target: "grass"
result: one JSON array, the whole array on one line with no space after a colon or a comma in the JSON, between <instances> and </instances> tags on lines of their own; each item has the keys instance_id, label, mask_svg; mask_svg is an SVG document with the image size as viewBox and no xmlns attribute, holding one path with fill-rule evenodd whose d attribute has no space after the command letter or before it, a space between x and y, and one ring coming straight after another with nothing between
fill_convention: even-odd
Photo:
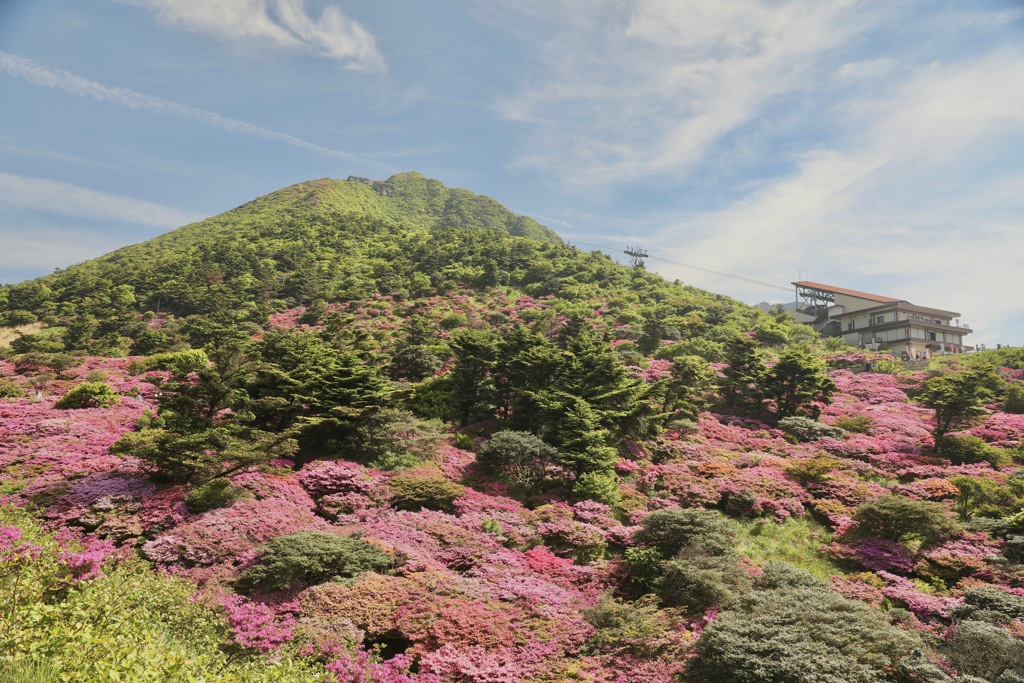
<instances>
[{"instance_id":1,"label":"grass","mask_svg":"<svg viewBox=\"0 0 1024 683\"><path fill-rule=\"evenodd\" d=\"M820 578L826 579L841 572L836 565L820 553L819 546L832 542L832 537L826 528L809 517L791 519L781 524L768 520L753 520L740 522L737 551L761 567L771 561L785 562L807 571Z\"/></svg>"},{"instance_id":2,"label":"grass","mask_svg":"<svg viewBox=\"0 0 1024 683\"><path fill-rule=\"evenodd\" d=\"M13 327L0 327L0 348L9 348L13 341L24 334L34 334L42 330L44 326L42 322L38 322L30 324Z\"/></svg>"}]
</instances>

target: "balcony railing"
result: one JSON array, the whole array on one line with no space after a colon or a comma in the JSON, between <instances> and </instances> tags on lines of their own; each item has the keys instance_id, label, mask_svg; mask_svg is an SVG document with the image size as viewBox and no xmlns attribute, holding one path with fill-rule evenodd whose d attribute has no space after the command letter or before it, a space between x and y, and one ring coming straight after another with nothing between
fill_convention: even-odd
<instances>
[{"instance_id":1,"label":"balcony railing","mask_svg":"<svg viewBox=\"0 0 1024 683\"><path fill-rule=\"evenodd\" d=\"M901 315L897 314L894 321L887 320L876 324L884 324L887 322L908 322L912 323L916 322L931 325L940 326L944 328L962 329L971 330L970 326L966 324L955 324L949 321L943 321L916 315Z\"/></svg>"}]
</instances>

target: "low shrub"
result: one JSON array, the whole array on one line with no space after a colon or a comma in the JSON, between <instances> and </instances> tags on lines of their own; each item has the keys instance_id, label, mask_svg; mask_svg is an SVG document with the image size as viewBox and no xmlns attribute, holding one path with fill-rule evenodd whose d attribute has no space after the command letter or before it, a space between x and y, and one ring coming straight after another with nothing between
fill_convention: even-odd
<instances>
[{"instance_id":1,"label":"low shrub","mask_svg":"<svg viewBox=\"0 0 1024 683\"><path fill-rule=\"evenodd\" d=\"M25 393L18 384L4 379L0 379L0 398L21 398L25 397Z\"/></svg>"},{"instance_id":2,"label":"low shrub","mask_svg":"<svg viewBox=\"0 0 1024 683\"><path fill-rule=\"evenodd\" d=\"M247 491L226 479L214 479L190 491L185 499L186 505L191 513L198 514L210 510L225 507L235 500L249 496Z\"/></svg>"},{"instance_id":3,"label":"low shrub","mask_svg":"<svg viewBox=\"0 0 1024 683\"><path fill-rule=\"evenodd\" d=\"M1007 630L986 622L972 620L956 625L941 644L941 649L947 660L960 674L975 676L990 681L1017 681L1024 680L1024 643L1018 640Z\"/></svg>"},{"instance_id":4,"label":"low shrub","mask_svg":"<svg viewBox=\"0 0 1024 683\"><path fill-rule=\"evenodd\" d=\"M763 590L790 589L804 588L825 590L829 588L829 584L808 572L783 562L770 562L763 567L763 574L755 580L756 587Z\"/></svg>"},{"instance_id":5,"label":"low shrub","mask_svg":"<svg viewBox=\"0 0 1024 683\"><path fill-rule=\"evenodd\" d=\"M393 504L397 509L411 511L426 509L450 513L454 513L454 501L464 494L464 487L440 477L424 477L409 475L398 475L391 480L391 489L393 496Z\"/></svg>"},{"instance_id":6,"label":"low shrub","mask_svg":"<svg viewBox=\"0 0 1024 683\"><path fill-rule=\"evenodd\" d=\"M677 559L664 562L661 569L662 575L655 583L655 590L665 606L684 608L690 614L701 614L711 607L722 607L750 588L751 581L747 573L740 569L732 557L702 555L695 553L684 559Z\"/></svg>"},{"instance_id":7,"label":"low shrub","mask_svg":"<svg viewBox=\"0 0 1024 683\"><path fill-rule=\"evenodd\" d=\"M73 388L64 396L56 402L55 408L62 409L108 408L120 402L120 398L109 385L101 382L86 382Z\"/></svg>"},{"instance_id":8,"label":"low shrub","mask_svg":"<svg viewBox=\"0 0 1024 683\"><path fill-rule=\"evenodd\" d=\"M912 660L923 644L915 634L891 626L879 611L826 590L807 588L781 588L774 590L754 591L737 599L735 607L719 615L703 633L696 647L696 657L689 663L686 679L691 683L812 682L819 683L877 683L918 679L902 675L904 660Z\"/></svg>"},{"instance_id":9,"label":"low shrub","mask_svg":"<svg viewBox=\"0 0 1024 683\"><path fill-rule=\"evenodd\" d=\"M1024 383L1020 382L1007 382L1005 394L1002 406L1003 412L1014 414L1024 414Z\"/></svg>"},{"instance_id":10,"label":"low shrub","mask_svg":"<svg viewBox=\"0 0 1024 683\"><path fill-rule=\"evenodd\" d=\"M995 468L1000 469L1010 466L1013 459L1004 451L989 444L979 437L965 434L959 434L942 437L940 452L955 464L973 464L987 462Z\"/></svg>"},{"instance_id":11,"label":"low shrub","mask_svg":"<svg viewBox=\"0 0 1024 683\"><path fill-rule=\"evenodd\" d=\"M547 467L553 463L558 451L538 437L528 432L516 431L499 431L481 447L477 457L479 462L489 471L509 482L520 486L527 492L533 491L545 480Z\"/></svg>"},{"instance_id":12,"label":"low shrub","mask_svg":"<svg viewBox=\"0 0 1024 683\"><path fill-rule=\"evenodd\" d=\"M193 599L196 585L155 571L132 553L120 553L106 542L86 539L80 544L46 535L24 511L0 507L0 682L25 683L124 681L155 683L159 681L216 681L220 683L313 683L325 680L323 666L300 661L286 650L276 652L272 663L236 643L219 610Z\"/></svg>"},{"instance_id":13,"label":"low shrub","mask_svg":"<svg viewBox=\"0 0 1024 683\"><path fill-rule=\"evenodd\" d=\"M285 590L298 585L310 586L329 581L350 578L366 572L383 570L393 566L393 557L379 547L352 536L341 536L320 532L300 532L278 537L267 543L259 563L243 571L238 585L243 591L258 588L272 590Z\"/></svg>"},{"instance_id":14,"label":"low shrub","mask_svg":"<svg viewBox=\"0 0 1024 683\"><path fill-rule=\"evenodd\" d=\"M638 544L655 548L666 558L674 556L684 549L697 544L709 555L723 555L729 552L734 546L736 535L734 524L722 514L716 511L671 508L653 512L644 519L641 529L636 532L634 539Z\"/></svg>"},{"instance_id":15,"label":"low shrub","mask_svg":"<svg viewBox=\"0 0 1024 683\"><path fill-rule=\"evenodd\" d=\"M945 509L940 505L931 502L914 500L898 495L886 495L859 507L853 517L858 523L857 534L861 536L876 537L898 542L920 540L923 545L928 545L953 532L957 527Z\"/></svg>"},{"instance_id":16,"label":"low shrub","mask_svg":"<svg viewBox=\"0 0 1024 683\"><path fill-rule=\"evenodd\" d=\"M180 351L157 353L129 363L127 370L132 376L155 370L167 371L183 376L201 368L207 367L210 361L206 353L199 349L189 349Z\"/></svg>"},{"instance_id":17,"label":"low shrub","mask_svg":"<svg viewBox=\"0 0 1024 683\"><path fill-rule=\"evenodd\" d=\"M864 415L843 416L836 420L834 426L849 432L858 433L866 433L870 430L874 423L871 417Z\"/></svg>"},{"instance_id":18,"label":"low shrub","mask_svg":"<svg viewBox=\"0 0 1024 683\"><path fill-rule=\"evenodd\" d=\"M840 439L846 434L842 428L835 426L830 426L807 417L799 416L783 417L778 424L779 428L803 442L818 440L824 438Z\"/></svg>"}]
</instances>

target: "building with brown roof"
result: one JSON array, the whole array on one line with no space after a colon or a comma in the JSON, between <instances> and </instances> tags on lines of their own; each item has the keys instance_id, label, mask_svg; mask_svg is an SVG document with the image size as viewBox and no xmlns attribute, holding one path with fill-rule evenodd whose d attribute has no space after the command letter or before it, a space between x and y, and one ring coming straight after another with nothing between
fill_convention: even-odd
<instances>
[{"instance_id":1,"label":"building with brown roof","mask_svg":"<svg viewBox=\"0 0 1024 683\"><path fill-rule=\"evenodd\" d=\"M807 281L792 282L796 289L796 308L792 313L797 322L809 324L825 336L839 336L852 346L886 349L898 355L906 354L910 358L929 357L933 354L958 353L971 350L963 341L965 335L973 333L969 326L960 322L960 313L913 305L905 300Z\"/></svg>"}]
</instances>

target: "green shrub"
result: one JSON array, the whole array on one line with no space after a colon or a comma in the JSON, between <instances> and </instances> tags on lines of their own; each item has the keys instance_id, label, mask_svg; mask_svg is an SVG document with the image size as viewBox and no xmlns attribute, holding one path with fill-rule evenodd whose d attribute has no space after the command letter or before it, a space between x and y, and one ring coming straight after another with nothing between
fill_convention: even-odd
<instances>
[{"instance_id":1,"label":"green shrub","mask_svg":"<svg viewBox=\"0 0 1024 683\"><path fill-rule=\"evenodd\" d=\"M655 596L647 595L634 602L619 601L606 592L594 606L583 610L582 615L596 630L584 646L584 653L595 654L607 651L618 653L624 650L635 657L653 657L659 654L659 643L667 631L658 608L658 600Z\"/></svg>"},{"instance_id":2,"label":"green shrub","mask_svg":"<svg viewBox=\"0 0 1024 683\"><path fill-rule=\"evenodd\" d=\"M353 536L341 536L319 532L300 532L272 539L266 544L263 555L258 564L243 571L238 584L244 590L259 588L273 590L285 590L297 585L310 586L328 581L350 578L366 572L383 570L393 566L393 557L380 548Z\"/></svg>"},{"instance_id":3,"label":"green shrub","mask_svg":"<svg viewBox=\"0 0 1024 683\"><path fill-rule=\"evenodd\" d=\"M763 590L790 589L804 588L825 590L829 588L829 584L825 581L804 570L795 567L787 563L781 562L770 562L763 567L763 574L755 580L756 587Z\"/></svg>"},{"instance_id":4,"label":"green shrub","mask_svg":"<svg viewBox=\"0 0 1024 683\"><path fill-rule=\"evenodd\" d=\"M857 533L864 536L884 538L896 542L920 540L924 545L928 545L953 532L957 526L942 506L931 502L914 500L898 495L886 495L859 507L853 517L858 523Z\"/></svg>"},{"instance_id":5,"label":"green shrub","mask_svg":"<svg viewBox=\"0 0 1024 683\"><path fill-rule=\"evenodd\" d=\"M625 550L623 558L629 570L630 579L641 588L651 589L656 581L661 575L661 567L664 559L661 554L656 548L642 547L630 547Z\"/></svg>"},{"instance_id":6,"label":"green shrub","mask_svg":"<svg viewBox=\"0 0 1024 683\"><path fill-rule=\"evenodd\" d=\"M66 372L80 365L83 361L79 358L67 353L34 353L20 354L13 359L16 371L20 373L33 370L42 370L47 369L51 370L59 376L63 376Z\"/></svg>"},{"instance_id":7,"label":"green shrub","mask_svg":"<svg viewBox=\"0 0 1024 683\"><path fill-rule=\"evenodd\" d=\"M481 447L477 459L486 469L509 482L521 486L529 493L537 488L545 479L547 467L553 463L558 451L538 437L528 432L516 431L501 431L494 434L490 440Z\"/></svg>"},{"instance_id":8,"label":"green shrub","mask_svg":"<svg viewBox=\"0 0 1024 683\"><path fill-rule=\"evenodd\" d=\"M874 422L871 417L864 415L856 415L854 416L846 416L836 419L834 426L846 431L856 433L867 433L872 427Z\"/></svg>"},{"instance_id":9,"label":"green shrub","mask_svg":"<svg viewBox=\"0 0 1024 683\"><path fill-rule=\"evenodd\" d=\"M593 471L583 473L577 478L573 488L573 496L578 500L592 500L614 506L621 501L618 480L613 471Z\"/></svg>"},{"instance_id":10,"label":"green shrub","mask_svg":"<svg viewBox=\"0 0 1024 683\"><path fill-rule=\"evenodd\" d=\"M218 610L193 599L196 585L156 572L132 554L121 561L105 561L102 575L68 585L68 568L61 558L65 551L50 535L44 534L24 511L0 507L0 527L18 526L25 536L15 543L30 543L40 547L39 556L23 555L0 563L0 680L6 683L103 682L161 683L165 681L206 681L214 683L311 683L325 680L322 666L301 663L284 648L277 651L273 663L227 643L231 635Z\"/></svg>"},{"instance_id":11,"label":"green shrub","mask_svg":"<svg viewBox=\"0 0 1024 683\"><path fill-rule=\"evenodd\" d=\"M971 675L990 681L1014 681L1016 676L1024 677L1024 643L1014 638L1010 631L985 622L973 620L957 624L941 644L941 649L947 660L961 674Z\"/></svg>"},{"instance_id":12,"label":"green shrub","mask_svg":"<svg viewBox=\"0 0 1024 683\"><path fill-rule=\"evenodd\" d=\"M185 499L186 505L191 513L198 514L210 510L225 507L233 501L250 495L246 490L234 484L229 479L214 479L190 491Z\"/></svg>"},{"instance_id":13,"label":"green shrub","mask_svg":"<svg viewBox=\"0 0 1024 683\"><path fill-rule=\"evenodd\" d=\"M33 353L42 353L53 354L63 352L65 348L64 344L58 340L46 335L38 334L25 334L12 341L10 346L13 351L20 354Z\"/></svg>"},{"instance_id":14,"label":"green shrub","mask_svg":"<svg viewBox=\"0 0 1024 683\"><path fill-rule=\"evenodd\" d=\"M954 609L953 616L955 620L965 620L971 618L979 611L997 612L1006 616L1007 620L1016 619L1024 619L1024 597L1019 596L990 586L970 587L964 594L964 603Z\"/></svg>"},{"instance_id":15,"label":"green shrub","mask_svg":"<svg viewBox=\"0 0 1024 683\"><path fill-rule=\"evenodd\" d=\"M454 512L454 501L464 494L464 487L440 477L423 477L407 475L398 475L391 480L391 488L395 507L401 510L416 511L427 509L451 513Z\"/></svg>"},{"instance_id":16,"label":"green shrub","mask_svg":"<svg viewBox=\"0 0 1024 683\"><path fill-rule=\"evenodd\" d=\"M738 595L750 589L750 579L731 556L708 556L694 553L686 559L669 560L663 563L661 576L655 583L655 590L665 606L682 607L690 614L700 614L712 607L721 607L729 603Z\"/></svg>"},{"instance_id":17,"label":"green shrub","mask_svg":"<svg viewBox=\"0 0 1024 683\"><path fill-rule=\"evenodd\" d=\"M1014 414L1024 414L1024 383L1018 382L1008 382L1006 386L1005 396L1003 402L1002 408L1004 412Z\"/></svg>"},{"instance_id":18,"label":"green shrub","mask_svg":"<svg viewBox=\"0 0 1024 683\"><path fill-rule=\"evenodd\" d=\"M131 374L136 375L155 370L167 371L183 376L191 372L208 366L210 361L206 353L199 349L190 349L181 351L157 353L129 363L127 370Z\"/></svg>"},{"instance_id":19,"label":"green shrub","mask_svg":"<svg viewBox=\"0 0 1024 683\"><path fill-rule=\"evenodd\" d=\"M828 480L831 473L842 468L843 463L839 460L828 456L817 456L807 460L799 460L792 463L787 470L788 475L799 480L809 482L822 482Z\"/></svg>"},{"instance_id":20,"label":"green shrub","mask_svg":"<svg viewBox=\"0 0 1024 683\"><path fill-rule=\"evenodd\" d=\"M724 555L732 549L735 543L736 531L732 522L718 511L711 511L674 508L654 511L644 519L641 529L636 532L634 539L641 545L655 548L666 558L674 556L685 548L698 545L709 555Z\"/></svg>"},{"instance_id":21,"label":"green shrub","mask_svg":"<svg viewBox=\"0 0 1024 683\"><path fill-rule=\"evenodd\" d=\"M841 439L846 434L842 428L835 426L830 426L807 417L799 416L791 416L779 420L778 427L783 431L795 437L802 442L818 440L824 438Z\"/></svg>"},{"instance_id":22,"label":"green shrub","mask_svg":"<svg viewBox=\"0 0 1024 683\"><path fill-rule=\"evenodd\" d=\"M10 311L6 315L6 319L2 324L13 327L32 324L38 320L38 316L30 311L22 309L18 309Z\"/></svg>"},{"instance_id":23,"label":"green shrub","mask_svg":"<svg viewBox=\"0 0 1024 683\"><path fill-rule=\"evenodd\" d=\"M974 464L984 462L988 463L998 470L1011 465L1012 461L1011 457L1001 449L992 446L979 437L965 434L957 434L941 438L940 452L955 464Z\"/></svg>"},{"instance_id":24,"label":"green shrub","mask_svg":"<svg viewBox=\"0 0 1024 683\"><path fill-rule=\"evenodd\" d=\"M26 395L19 385L9 380L4 379L0 379L0 398L22 398Z\"/></svg>"},{"instance_id":25,"label":"green shrub","mask_svg":"<svg viewBox=\"0 0 1024 683\"><path fill-rule=\"evenodd\" d=\"M63 409L108 408L120 402L120 398L109 385L101 382L86 382L75 387L55 403L56 408Z\"/></svg>"},{"instance_id":26,"label":"green shrub","mask_svg":"<svg viewBox=\"0 0 1024 683\"><path fill-rule=\"evenodd\" d=\"M696 656L688 666L686 680L691 683L879 683L886 681L914 680L904 676L903 661L914 659L914 652L923 645L917 636L890 625L879 611L826 590L803 588L780 588L776 590L754 591L738 598L733 609L723 612L703 633L696 647Z\"/></svg>"}]
</instances>

